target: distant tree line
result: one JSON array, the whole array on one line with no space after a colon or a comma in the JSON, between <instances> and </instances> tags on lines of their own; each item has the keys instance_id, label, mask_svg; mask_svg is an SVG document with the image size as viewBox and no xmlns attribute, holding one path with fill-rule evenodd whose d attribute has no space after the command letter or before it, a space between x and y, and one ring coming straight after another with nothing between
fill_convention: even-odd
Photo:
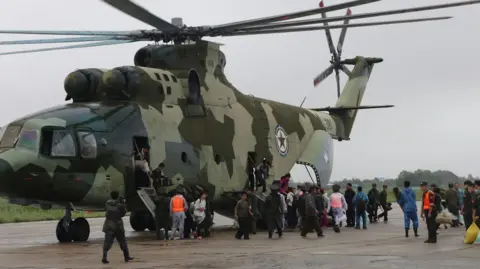
<instances>
[{"instance_id":1,"label":"distant tree line","mask_svg":"<svg viewBox=\"0 0 480 269\"><path fill-rule=\"evenodd\" d=\"M356 185L364 186L368 189L373 183L377 183L377 187L381 187L384 183L390 187L403 187L403 183L406 179L410 181L412 187L419 187L422 181L428 182L430 184L435 184L440 187L444 188L448 186L449 183L458 183L462 185L465 180L472 180L472 181L480 179L479 177L475 177L470 174L469 173L467 177L459 176L450 171L446 170L439 170L433 171L419 169L413 172L404 170L400 172L396 179L391 179L378 178L368 179L358 179L360 178L345 179L339 182L342 187L349 183Z\"/></svg>"}]
</instances>

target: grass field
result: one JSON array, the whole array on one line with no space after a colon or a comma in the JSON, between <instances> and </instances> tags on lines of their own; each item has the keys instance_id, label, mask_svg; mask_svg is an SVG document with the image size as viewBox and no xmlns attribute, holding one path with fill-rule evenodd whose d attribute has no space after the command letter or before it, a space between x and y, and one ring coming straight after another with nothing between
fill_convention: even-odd
<instances>
[{"instance_id":1,"label":"grass field","mask_svg":"<svg viewBox=\"0 0 480 269\"><path fill-rule=\"evenodd\" d=\"M64 214L64 210L56 209L44 210L30 206L25 206L15 205L9 204L6 199L0 198L0 224L3 223L26 222L35 221L58 220L62 218ZM73 218L80 217L103 217L105 213L101 212L93 212L89 213L81 211L77 212L72 212Z\"/></svg>"}]
</instances>

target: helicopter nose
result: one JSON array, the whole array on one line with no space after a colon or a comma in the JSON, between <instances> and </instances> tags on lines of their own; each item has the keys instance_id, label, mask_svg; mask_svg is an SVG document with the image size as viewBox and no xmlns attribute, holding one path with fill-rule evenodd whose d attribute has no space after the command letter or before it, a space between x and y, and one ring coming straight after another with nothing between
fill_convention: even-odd
<instances>
[{"instance_id":1,"label":"helicopter nose","mask_svg":"<svg viewBox=\"0 0 480 269\"><path fill-rule=\"evenodd\" d=\"M6 161L5 160L0 158L0 193L3 192L8 192L11 190L12 186L13 175L14 173L12 166Z\"/></svg>"}]
</instances>

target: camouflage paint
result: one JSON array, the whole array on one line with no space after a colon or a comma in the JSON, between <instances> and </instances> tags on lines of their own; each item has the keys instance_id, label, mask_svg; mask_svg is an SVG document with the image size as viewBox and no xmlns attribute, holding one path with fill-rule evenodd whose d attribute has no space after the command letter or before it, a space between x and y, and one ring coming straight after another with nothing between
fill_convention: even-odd
<instances>
[{"instance_id":1,"label":"camouflage paint","mask_svg":"<svg viewBox=\"0 0 480 269\"><path fill-rule=\"evenodd\" d=\"M93 131L97 141L97 159L67 158L51 158L38 153L41 146L38 138L34 149L25 149L19 146L6 148L0 154L0 168L3 174L0 183L0 192L12 196L61 204L67 202L93 209L102 209L110 191L119 190L127 199L131 210L144 210L135 190L132 155L133 151L132 138L136 136L148 136L150 145L150 164L153 169L164 161L166 175L172 177L175 184L182 184L190 188L199 186L207 190L218 204L222 202L222 194L242 190L247 184L246 168L248 152L257 152L257 163L264 157L272 163L270 182L289 172L295 163L299 161L314 167L323 184L328 184L333 160L333 148L331 138L337 139L348 138L356 115L347 112L331 115L242 94L227 79L223 71L226 64L225 56L219 49L219 45L211 42L200 42L193 44L173 46L147 46L135 54L135 63L142 66L121 67L110 70L97 69L79 70L90 76L88 80L82 80L82 75L69 75L65 82L72 87L95 87L90 102L75 102L46 110L24 117L10 124L23 126L23 130L35 130L39 138L41 127L48 126L66 128L72 131L86 129ZM361 100L372 66L359 56L357 63L337 105L357 105ZM189 90L188 75L192 68L199 74L201 88L201 103L191 104L188 100ZM289 151L283 155L278 151L275 130L279 125L285 132ZM185 116L188 104L205 108L205 116ZM121 94L129 95L128 100L112 100ZM186 155L185 163L181 158L182 154Z\"/></svg>"}]
</instances>

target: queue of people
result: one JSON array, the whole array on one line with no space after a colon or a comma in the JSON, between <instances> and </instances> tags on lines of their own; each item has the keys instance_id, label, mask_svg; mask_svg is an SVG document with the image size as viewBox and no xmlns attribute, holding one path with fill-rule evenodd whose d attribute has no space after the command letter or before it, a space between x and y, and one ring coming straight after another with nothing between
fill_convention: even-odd
<instances>
[{"instance_id":1,"label":"queue of people","mask_svg":"<svg viewBox=\"0 0 480 269\"><path fill-rule=\"evenodd\" d=\"M286 174L278 181L274 181L270 187L271 193L266 197L263 214L268 230L268 237L272 239L274 232L281 238L285 229L291 229L300 228L302 238L314 230L319 238L323 236L323 228L328 226L328 216L332 219L331 223L335 232L340 234L340 229L345 221L347 227L367 229L367 217L370 223L377 221L377 208L381 207L384 212L379 215L388 221L388 212L391 208L391 204L387 203L387 186L384 186L382 192L376 191L376 184L372 185L372 190L366 195L361 186L357 188L358 194L353 190L352 185L348 183L344 195L340 190L340 185L336 184L332 187L333 192L330 196L320 187L306 183L292 187L290 183L290 174ZM250 239L250 233L255 233L256 221L259 215L257 198L253 193L251 186L247 191L242 192L241 197L235 208L235 214L238 231L235 237L239 239Z\"/></svg>"}]
</instances>

